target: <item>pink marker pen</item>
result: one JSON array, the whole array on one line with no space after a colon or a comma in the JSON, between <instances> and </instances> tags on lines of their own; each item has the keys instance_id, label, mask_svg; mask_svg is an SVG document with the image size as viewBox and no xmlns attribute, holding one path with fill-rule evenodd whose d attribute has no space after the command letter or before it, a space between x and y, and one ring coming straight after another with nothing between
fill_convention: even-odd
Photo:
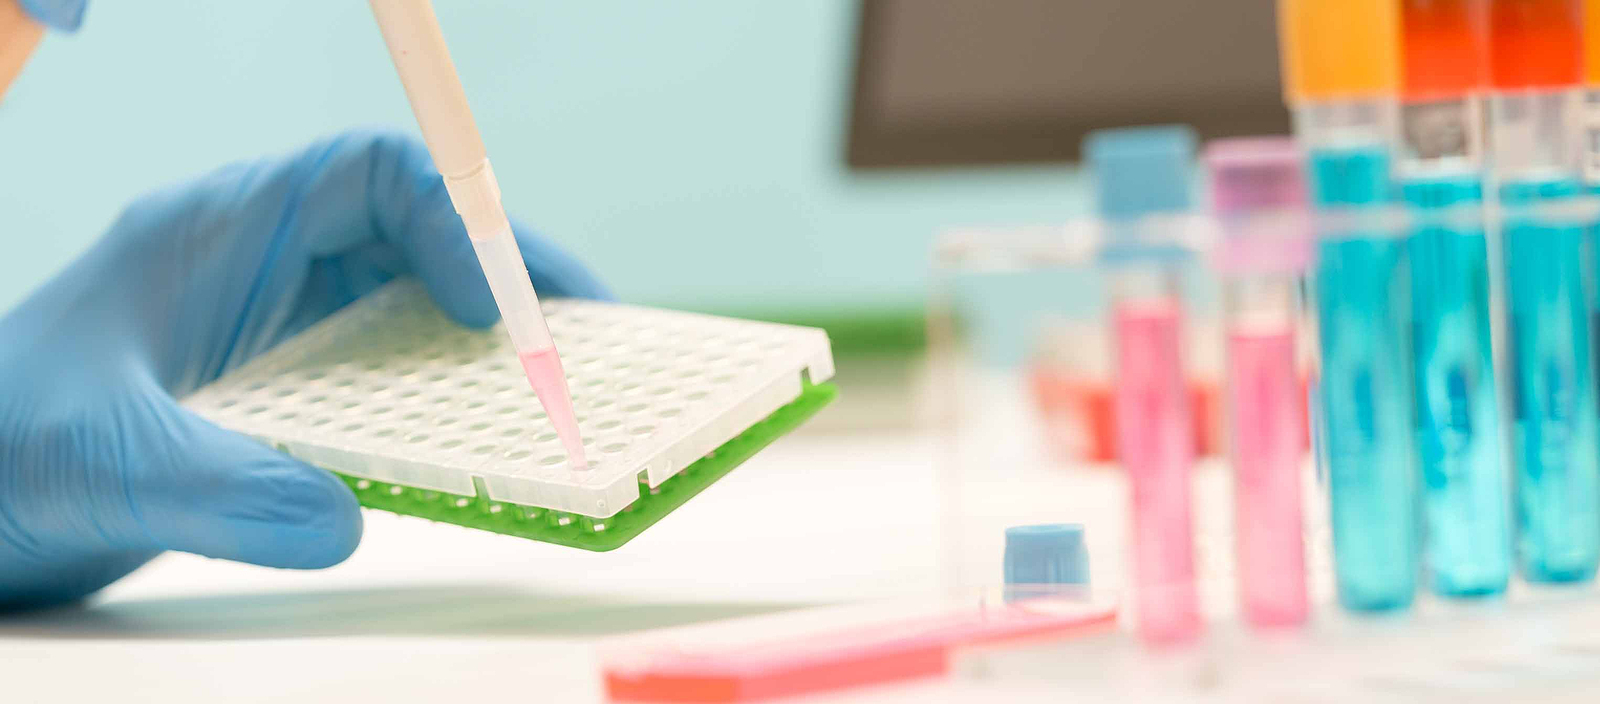
<instances>
[{"instance_id":1,"label":"pink marker pen","mask_svg":"<svg viewBox=\"0 0 1600 704\"><path fill-rule=\"evenodd\" d=\"M1211 178L1213 210L1222 230L1215 264L1225 277L1229 433L1235 481L1234 499L1237 572L1242 613L1250 624L1261 627L1301 625L1307 618L1308 608L1303 534L1301 475L1304 458L1303 395L1296 362L1297 279L1310 261L1311 241L1300 155L1290 138L1263 137L1220 140L1210 143L1203 156Z\"/></svg>"},{"instance_id":2,"label":"pink marker pen","mask_svg":"<svg viewBox=\"0 0 1600 704\"><path fill-rule=\"evenodd\" d=\"M1111 272L1116 366L1115 398L1118 453L1131 488L1133 586L1138 632L1150 644L1170 644L1191 640L1201 632L1201 622L1195 578L1191 509L1191 466L1195 452L1191 400L1185 380L1182 350L1181 265L1190 257L1182 236L1190 199L1194 136L1188 128L1172 126L1097 131L1089 135L1083 148L1096 180L1099 213L1105 234L1101 259Z\"/></svg>"}]
</instances>

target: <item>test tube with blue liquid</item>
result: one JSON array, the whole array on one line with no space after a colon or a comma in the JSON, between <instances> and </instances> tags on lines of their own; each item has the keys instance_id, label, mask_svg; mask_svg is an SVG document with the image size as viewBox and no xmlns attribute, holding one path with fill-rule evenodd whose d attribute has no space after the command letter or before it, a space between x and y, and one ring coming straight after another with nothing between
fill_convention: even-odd
<instances>
[{"instance_id":1,"label":"test tube with blue liquid","mask_svg":"<svg viewBox=\"0 0 1600 704\"><path fill-rule=\"evenodd\" d=\"M1490 102L1490 160L1494 164L1506 282L1514 422L1513 454L1518 531L1516 549L1520 573L1531 583L1564 583L1591 579L1600 563L1600 420L1593 369L1593 325L1589 311L1592 262L1586 250L1587 228L1594 222L1581 195L1581 8L1576 0L1491 0L1489 16L1489 71L1494 92Z\"/></svg>"},{"instance_id":2,"label":"test tube with blue liquid","mask_svg":"<svg viewBox=\"0 0 1600 704\"><path fill-rule=\"evenodd\" d=\"M1503 594L1511 573L1510 512L1491 333L1490 274L1482 188L1480 91L1484 85L1485 5L1479 0L1402 0L1402 47L1401 160L1397 167L1402 198L1409 211L1411 291L1414 320L1415 406L1423 487L1424 563L1431 590L1443 596L1467 597Z\"/></svg>"},{"instance_id":3,"label":"test tube with blue liquid","mask_svg":"<svg viewBox=\"0 0 1600 704\"><path fill-rule=\"evenodd\" d=\"M1583 26L1581 31L1583 46L1583 134L1584 156L1583 169L1587 192L1591 195L1600 194L1600 0L1583 0Z\"/></svg>"},{"instance_id":4,"label":"test tube with blue liquid","mask_svg":"<svg viewBox=\"0 0 1600 704\"><path fill-rule=\"evenodd\" d=\"M1342 605L1354 610L1377 611L1409 607L1415 595L1420 551L1418 480L1415 461L1407 242L1394 219L1391 175L1398 80L1398 7L1388 0L1280 0L1285 93L1294 113L1295 133L1307 158L1309 190L1318 241L1313 273L1320 368L1318 378L1319 457L1328 482L1337 592Z\"/></svg>"},{"instance_id":5,"label":"test tube with blue liquid","mask_svg":"<svg viewBox=\"0 0 1600 704\"><path fill-rule=\"evenodd\" d=\"M1583 58L1582 140L1584 157L1582 164L1585 194L1590 202L1600 201L1600 0L1583 0L1582 54ZM1597 266L1596 272L1600 274L1600 219L1588 227L1585 245L1589 248L1592 266ZM1591 286L1590 313L1591 324L1600 335L1600 286Z\"/></svg>"}]
</instances>

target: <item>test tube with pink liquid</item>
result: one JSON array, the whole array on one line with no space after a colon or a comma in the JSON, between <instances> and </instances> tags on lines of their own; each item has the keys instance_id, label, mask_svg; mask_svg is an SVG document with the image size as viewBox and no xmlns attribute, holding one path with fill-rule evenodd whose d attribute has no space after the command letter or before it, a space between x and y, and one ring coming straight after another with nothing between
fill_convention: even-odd
<instances>
[{"instance_id":1,"label":"test tube with pink liquid","mask_svg":"<svg viewBox=\"0 0 1600 704\"><path fill-rule=\"evenodd\" d=\"M1211 181L1213 214L1220 229L1215 264L1223 276L1227 323L1227 402L1232 466L1234 471L1235 545L1240 605L1245 620L1258 628L1303 624L1308 614L1301 484L1304 458L1304 405L1295 345L1298 311L1298 280L1310 260L1311 234L1300 156L1291 139L1265 137L1218 140L1208 145L1204 157Z\"/></svg>"},{"instance_id":2,"label":"test tube with pink liquid","mask_svg":"<svg viewBox=\"0 0 1600 704\"><path fill-rule=\"evenodd\" d=\"M1202 626L1195 577L1191 479L1190 472L1195 452L1191 400L1186 388L1183 358L1182 266L1193 256L1185 238L1189 217L1195 137L1187 127L1165 126L1096 131L1088 136L1083 149L1095 178L1098 210L1104 235L1102 259L1110 273L1116 376L1114 388L1118 453L1132 491L1131 551L1137 629L1144 641L1159 645L1182 643L1198 636Z\"/></svg>"}]
</instances>

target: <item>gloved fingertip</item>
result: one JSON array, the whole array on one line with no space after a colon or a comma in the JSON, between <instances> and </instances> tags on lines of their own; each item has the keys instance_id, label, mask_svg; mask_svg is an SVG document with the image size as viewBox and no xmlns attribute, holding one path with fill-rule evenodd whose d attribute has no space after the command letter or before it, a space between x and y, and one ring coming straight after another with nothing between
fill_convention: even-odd
<instances>
[{"instance_id":1,"label":"gloved fingertip","mask_svg":"<svg viewBox=\"0 0 1600 704\"><path fill-rule=\"evenodd\" d=\"M318 569L333 566L347 559L357 548L363 532L363 522L358 502L350 488L329 472L294 462L287 471L272 479L278 486L271 505L263 507L274 519L259 527L259 538L272 541L272 546L252 562L269 566L297 569Z\"/></svg>"},{"instance_id":2,"label":"gloved fingertip","mask_svg":"<svg viewBox=\"0 0 1600 704\"><path fill-rule=\"evenodd\" d=\"M434 236L411 243L411 256L416 260L411 264L436 305L454 321L468 327L480 329L489 327L499 320L500 313L470 240L462 227L458 216L450 209L447 204L429 216L432 226L426 228Z\"/></svg>"},{"instance_id":3,"label":"gloved fingertip","mask_svg":"<svg viewBox=\"0 0 1600 704\"><path fill-rule=\"evenodd\" d=\"M314 467L248 439L191 417L178 466L138 488L137 501L149 532L158 547L272 567L306 569L327 567L343 561L354 551L362 535L362 519L356 498L348 486L330 472Z\"/></svg>"},{"instance_id":4,"label":"gloved fingertip","mask_svg":"<svg viewBox=\"0 0 1600 704\"><path fill-rule=\"evenodd\" d=\"M86 12L87 0L19 0L22 9L40 22L56 30L75 33L81 26Z\"/></svg>"},{"instance_id":5,"label":"gloved fingertip","mask_svg":"<svg viewBox=\"0 0 1600 704\"><path fill-rule=\"evenodd\" d=\"M571 297L610 301L616 300L611 290L580 260L548 239L538 236L525 227L516 226L515 230L519 246L536 290L541 296Z\"/></svg>"},{"instance_id":6,"label":"gloved fingertip","mask_svg":"<svg viewBox=\"0 0 1600 704\"><path fill-rule=\"evenodd\" d=\"M482 288L481 293L463 291L453 287L437 286L427 281L427 287L435 303L447 316L460 325L475 329L486 329L495 324L500 318L499 311L485 282L474 285Z\"/></svg>"},{"instance_id":7,"label":"gloved fingertip","mask_svg":"<svg viewBox=\"0 0 1600 704\"><path fill-rule=\"evenodd\" d=\"M581 269L569 275L558 287L563 289L563 295L572 298L585 298L597 301L616 302L616 293L587 269Z\"/></svg>"}]
</instances>

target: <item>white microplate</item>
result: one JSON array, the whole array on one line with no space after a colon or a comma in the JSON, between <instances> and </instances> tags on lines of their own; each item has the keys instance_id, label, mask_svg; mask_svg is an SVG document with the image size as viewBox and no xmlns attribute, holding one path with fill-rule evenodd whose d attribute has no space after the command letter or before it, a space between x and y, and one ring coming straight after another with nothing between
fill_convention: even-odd
<instances>
[{"instance_id":1,"label":"white microplate","mask_svg":"<svg viewBox=\"0 0 1600 704\"><path fill-rule=\"evenodd\" d=\"M573 472L555 432L528 383L501 325L481 331L458 327L435 308L418 282L404 279L381 288L184 399L184 405L219 425L252 436L317 466L361 478L467 496L486 490L489 499L603 518L614 515L639 497L642 483L653 488L801 395L803 373L815 384L830 379L834 371L829 341L823 330L576 299L554 299L542 305L567 374L591 467Z\"/></svg>"}]
</instances>

